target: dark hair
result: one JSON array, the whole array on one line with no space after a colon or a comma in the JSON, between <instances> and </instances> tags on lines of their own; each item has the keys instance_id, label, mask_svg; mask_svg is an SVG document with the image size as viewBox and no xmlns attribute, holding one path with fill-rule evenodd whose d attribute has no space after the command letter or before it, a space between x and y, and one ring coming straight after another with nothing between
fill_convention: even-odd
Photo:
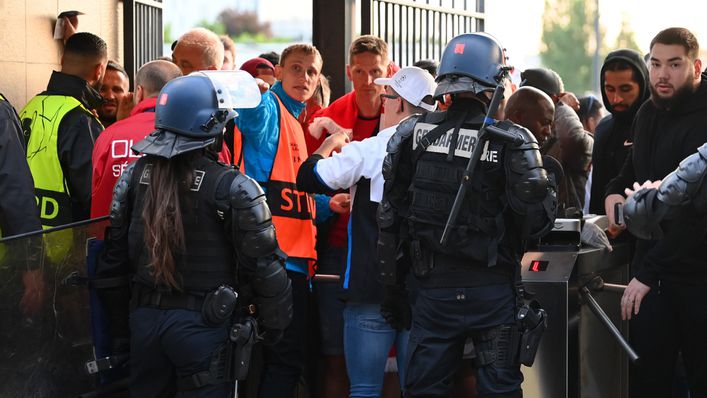
<instances>
[{"instance_id":1,"label":"dark hair","mask_svg":"<svg viewBox=\"0 0 707 398\"><path fill-rule=\"evenodd\" d=\"M123 75L127 77L128 76L126 71L125 70L121 65L116 62L112 60L109 60L106 67L107 70L113 70L122 73Z\"/></svg>"},{"instance_id":2,"label":"dark hair","mask_svg":"<svg viewBox=\"0 0 707 398\"><path fill-rule=\"evenodd\" d=\"M425 70L430 73L433 77L436 77L437 75L438 68L439 64L438 62L432 59L423 59L425 60L420 60L414 63L413 66L415 66Z\"/></svg>"},{"instance_id":3,"label":"dark hair","mask_svg":"<svg viewBox=\"0 0 707 398\"><path fill-rule=\"evenodd\" d=\"M650 44L650 51L656 43L667 45L680 45L684 47L687 55L693 61L697 59L699 55L699 44L697 39L688 29L676 27L672 27L659 32L653 39Z\"/></svg>"},{"instance_id":4,"label":"dark hair","mask_svg":"<svg viewBox=\"0 0 707 398\"><path fill-rule=\"evenodd\" d=\"M631 72L631 79L636 82L640 84L641 83L637 75L636 70L631 63L624 59L619 58L615 58L608 61L603 65L602 70L602 79L604 73L608 71L615 72L630 70Z\"/></svg>"},{"instance_id":5,"label":"dark hair","mask_svg":"<svg viewBox=\"0 0 707 398\"><path fill-rule=\"evenodd\" d=\"M577 112L580 119L583 123L590 117L597 115L599 113L603 106L600 100L590 94L589 96L583 97L579 99L580 108L578 112Z\"/></svg>"},{"instance_id":6,"label":"dark hair","mask_svg":"<svg viewBox=\"0 0 707 398\"><path fill-rule=\"evenodd\" d=\"M151 272L157 283L162 283L174 289L181 290L181 285L176 269L177 258L185 253L186 248L184 231L182 219L182 207L181 198L183 193L188 191L193 182L193 164L196 158L201 155L203 151L191 151L169 159L148 155L147 162L151 164L150 183L146 191L142 215L145 243L150 260L148 267L152 268Z\"/></svg>"},{"instance_id":7,"label":"dark hair","mask_svg":"<svg viewBox=\"0 0 707 398\"><path fill-rule=\"evenodd\" d=\"M72 35L66 42L64 50L65 54L69 54L100 60L107 58L107 45L105 41L99 37L91 33L85 32L80 32Z\"/></svg>"},{"instance_id":8,"label":"dark hair","mask_svg":"<svg viewBox=\"0 0 707 398\"><path fill-rule=\"evenodd\" d=\"M280 54L274 51L269 51L271 52L264 53L259 55L258 57L263 58L269 61L270 61L273 66L280 64Z\"/></svg>"}]
</instances>

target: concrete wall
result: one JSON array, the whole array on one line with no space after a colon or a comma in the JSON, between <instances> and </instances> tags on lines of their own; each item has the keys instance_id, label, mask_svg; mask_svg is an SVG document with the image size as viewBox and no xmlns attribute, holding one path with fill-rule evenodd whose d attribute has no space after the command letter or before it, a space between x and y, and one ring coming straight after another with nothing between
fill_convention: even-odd
<instances>
[{"instance_id":1,"label":"concrete wall","mask_svg":"<svg viewBox=\"0 0 707 398\"><path fill-rule=\"evenodd\" d=\"M28 100L45 89L52 70L60 70L60 59L63 46L61 40L53 40L53 31L57 16L61 11L78 10L86 14L79 16L78 30L95 33L107 42L109 58L122 63L123 55L123 3L118 0L0 0L0 90L12 103L18 111L25 105Z\"/></svg>"}]
</instances>

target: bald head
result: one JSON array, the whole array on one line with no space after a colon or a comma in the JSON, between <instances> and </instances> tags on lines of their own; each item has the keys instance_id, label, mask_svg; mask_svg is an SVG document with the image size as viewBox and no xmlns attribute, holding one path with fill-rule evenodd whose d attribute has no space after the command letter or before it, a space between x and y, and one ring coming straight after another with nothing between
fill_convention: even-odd
<instances>
[{"instance_id":1,"label":"bald head","mask_svg":"<svg viewBox=\"0 0 707 398\"><path fill-rule=\"evenodd\" d=\"M525 86L518 89L509 99L506 106L506 118L530 130L541 145L551 134L551 128L554 117L555 108L552 99L544 92L536 88L528 86Z\"/></svg>"},{"instance_id":2,"label":"bald head","mask_svg":"<svg viewBox=\"0 0 707 398\"><path fill-rule=\"evenodd\" d=\"M166 83L173 79L182 75L181 71L174 63L162 60L157 60L146 63L138 70L135 82L136 86L142 87L144 98L154 97L157 96Z\"/></svg>"},{"instance_id":3,"label":"bald head","mask_svg":"<svg viewBox=\"0 0 707 398\"><path fill-rule=\"evenodd\" d=\"M224 46L219 37L213 32L204 28L194 28L182 35L179 39L175 47L172 55L173 61L181 70L184 76L194 71L205 70L221 70L224 58Z\"/></svg>"}]
</instances>

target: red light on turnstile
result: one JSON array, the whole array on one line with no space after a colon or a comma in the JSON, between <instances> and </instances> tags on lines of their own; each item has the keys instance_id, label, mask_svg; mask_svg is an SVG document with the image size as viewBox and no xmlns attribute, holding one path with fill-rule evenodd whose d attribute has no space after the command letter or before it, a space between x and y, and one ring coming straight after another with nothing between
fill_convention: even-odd
<instances>
[{"instance_id":1,"label":"red light on turnstile","mask_svg":"<svg viewBox=\"0 0 707 398\"><path fill-rule=\"evenodd\" d=\"M549 263L548 261L538 260L532 260L529 267L529 271L534 272L539 272L546 271L547 267Z\"/></svg>"}]
</instances>

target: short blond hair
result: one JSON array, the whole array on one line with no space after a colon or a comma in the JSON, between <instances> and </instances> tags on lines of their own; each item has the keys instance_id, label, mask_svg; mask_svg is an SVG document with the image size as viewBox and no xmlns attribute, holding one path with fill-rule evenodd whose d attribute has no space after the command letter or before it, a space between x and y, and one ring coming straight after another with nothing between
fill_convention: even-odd
<instances>
[{"instance_id":1,"label":"short blond hair","mask_svg":"<svg viewBox=\"0 0 707 398\"><path fill-rule=\"evenodd\" d=\"M316 47L310 44L303 43L301 44L295 44L291 45L284 49L281 55L279 64L283 66L285 65L285 60L292 54L296 53L300 53L306 55L314 55L320 62L323 67L323 59L320 53Z\"/></svg>"}]
</instances>

